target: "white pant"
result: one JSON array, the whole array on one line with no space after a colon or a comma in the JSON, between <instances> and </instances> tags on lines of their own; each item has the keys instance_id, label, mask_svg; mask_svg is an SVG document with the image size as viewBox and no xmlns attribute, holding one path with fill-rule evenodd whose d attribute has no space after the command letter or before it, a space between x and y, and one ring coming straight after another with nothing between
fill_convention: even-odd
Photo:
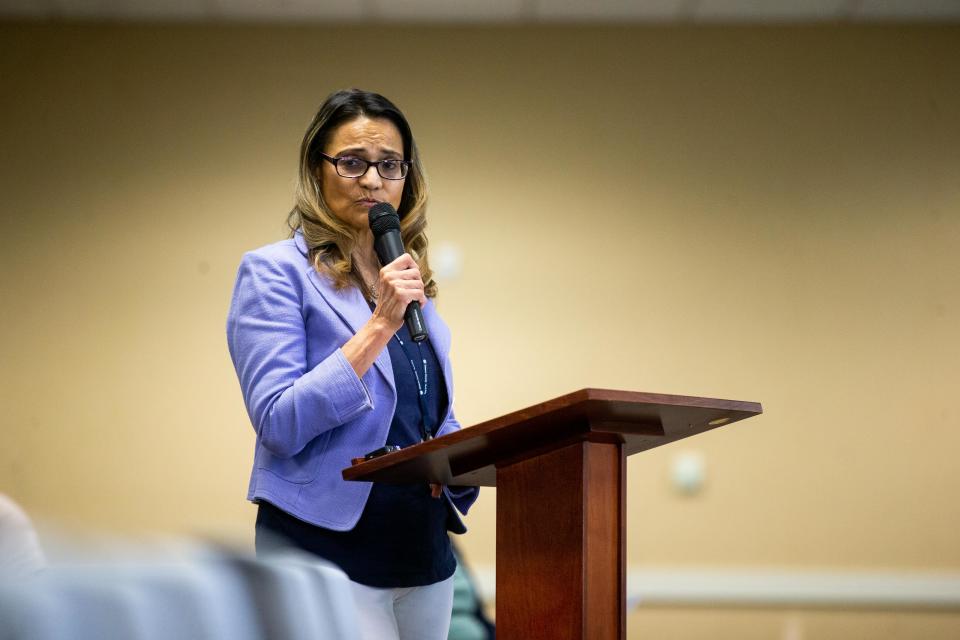
<instances>
[{"instance_id":1,"label":"white pant","mask_svg":"<svg viewBox=\"0 0 960 640\"><path fill-rule=\"evenodd\" d=\"M363 640L446 640L450 624L453 594L453 576L446 580L426 586L403 588L376 588L350 582L358 611L359 638Z\"/></svg>"}]
</instances>

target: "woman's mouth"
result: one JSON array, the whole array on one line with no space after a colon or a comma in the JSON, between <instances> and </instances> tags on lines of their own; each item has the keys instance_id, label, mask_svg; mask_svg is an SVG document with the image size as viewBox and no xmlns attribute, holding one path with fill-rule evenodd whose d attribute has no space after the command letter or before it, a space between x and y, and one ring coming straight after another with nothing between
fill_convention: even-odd
<instances>
[{"instance_id":1,"label":"woman's mouth","mask_svg":"<svg viewBox=\"0 0 960 640\"><path fill-rule=\"evenodd\" d=\"M362 206L369 209L380 202L374 199L368 198L360 198L357 202Z\"/></svg>"}]
</instances>

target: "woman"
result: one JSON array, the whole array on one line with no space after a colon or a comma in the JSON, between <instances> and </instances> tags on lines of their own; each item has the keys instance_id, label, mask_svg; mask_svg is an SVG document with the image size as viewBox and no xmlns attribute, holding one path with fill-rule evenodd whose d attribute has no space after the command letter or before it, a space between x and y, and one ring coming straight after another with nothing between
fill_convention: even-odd
<instances>
[{"instance_id":1,"label":"woman","mask_svg":"<svg viewBox=\"0 0 960 640\"><path fill-rule=\"evenodd\" d=\"M355 458L387 444L405 446L459 429L451 405L450 334L431 302L438 290L427 260L425 179L410 127L401 112L382 95L352 89L331 94L320 108L303 139L295 205L289 217L293 238L247 253L240 264L227 324L228 343L249 414L257 435L255 461L247 498L258 503L257 548L262 552L276 538L338 564L351 579L365 638L445 638L449 624L455 563L446 531L466 532L454 508L465 514L477 496L477 489L418 485L401 486L342 481L341 472ZM386 266L378 263L368 222L368 210L383 201L398 210L406 253ZM405 309L412 300L420 303L430 340L413 344L403 322Z\"/></svg>"}]
</instances>

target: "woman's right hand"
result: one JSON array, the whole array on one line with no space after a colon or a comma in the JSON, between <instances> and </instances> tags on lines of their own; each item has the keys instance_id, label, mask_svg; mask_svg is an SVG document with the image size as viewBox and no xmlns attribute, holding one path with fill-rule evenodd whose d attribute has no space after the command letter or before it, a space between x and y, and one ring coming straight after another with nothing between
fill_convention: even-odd
<instances>
[{"instance_id":1,"label":"woman's right hand","mask_svg":"<svg viewBox=\"0 0 960 640\"><path fill-rule=\"evenodd\" d=\"M424 286L418 266L409 253L405 253L379 271L377 289L378 295L377 304L369 321L341 348L344 355L358 376L362 377L404 322L404 314L410 302L417 301L422 306L426 304Z\"/></svg>"},{"instance_id":2,"label":"woman's right hand","mask_svg":"<svg viewBox=\"0 0 960 640\"><path fill-rule=\"evenodd\" d=\"M416 301L423 307L426 303L426 298L424 292L424 285L419 268L409 253L405 253L380 269L377 287L377 303L373 317L383 322L395 333L403 323L405 311L411 302Z\"/></svg>"}]
</instances>

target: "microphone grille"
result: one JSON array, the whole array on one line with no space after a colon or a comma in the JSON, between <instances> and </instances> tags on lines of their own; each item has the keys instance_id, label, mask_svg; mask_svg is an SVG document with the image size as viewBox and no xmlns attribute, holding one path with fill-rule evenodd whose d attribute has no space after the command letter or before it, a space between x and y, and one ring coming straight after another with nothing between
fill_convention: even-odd
<instances>
[{"instance_id":1,"label":"microphone grille","mask_svg":"<svg viewBox=\"0 0 960 640\"><path fill-rule=\"evenodd\" d=\"M370 227L373 233L374 237L378 237L392 230L400 231L400 222L398 214L392 205L388 203L382 202L371 207L368 214Z\"/></svg>"}]
</instances>

